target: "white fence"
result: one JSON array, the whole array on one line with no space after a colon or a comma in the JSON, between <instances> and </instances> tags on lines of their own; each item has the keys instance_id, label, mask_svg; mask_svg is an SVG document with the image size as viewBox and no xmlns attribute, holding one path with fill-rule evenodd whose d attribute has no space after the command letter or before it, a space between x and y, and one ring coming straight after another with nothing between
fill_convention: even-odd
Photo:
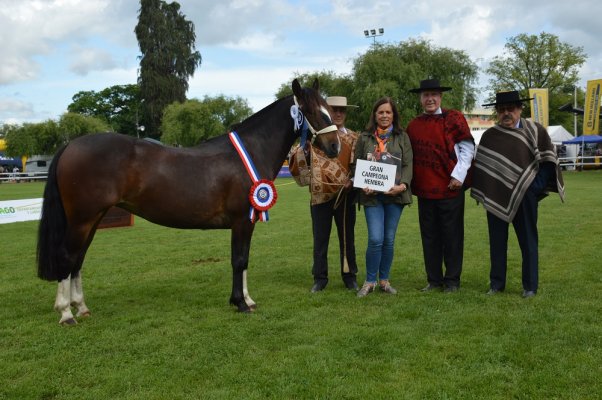
<instances>
[{"instance_id":1,"label":"white fence","mask_svg":"<svg viewBox=\"0 0 602 400\"><path fill-rule=\"evenodd\" d=\"M4 173L0 173L0 183L5 183L9 182L14 183L23 182L42 181L47 179L47 172L8 172Z\"/></svg>"},{"instance_id":2,"label":"white fence","mask_svg":"<svg viewBox=\"0 0 602 400\"><path fill-rule=\"evenodd\" d=\"M567 170L598 169L602 168L602 156L587 156L583 157L565 157L559 158L560 166Z\"/></svg>"}]
</instances>

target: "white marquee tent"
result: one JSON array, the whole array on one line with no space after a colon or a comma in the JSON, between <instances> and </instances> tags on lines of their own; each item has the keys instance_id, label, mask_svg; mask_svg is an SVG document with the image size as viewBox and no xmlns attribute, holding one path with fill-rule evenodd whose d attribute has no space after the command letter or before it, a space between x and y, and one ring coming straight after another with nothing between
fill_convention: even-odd
<instances>
[{"instance_id":1,"label":"white marquee tent","mask_svg":"<svg viewBox=\"0 0 602 400\"><path fill-rule=\"evenodd\" d=\"M553 144L560 145L562 141L573 139L574 136L567 131L563 126L559 125L555 126L549 126L547 129Z\"/></svg>"}]
</instances>

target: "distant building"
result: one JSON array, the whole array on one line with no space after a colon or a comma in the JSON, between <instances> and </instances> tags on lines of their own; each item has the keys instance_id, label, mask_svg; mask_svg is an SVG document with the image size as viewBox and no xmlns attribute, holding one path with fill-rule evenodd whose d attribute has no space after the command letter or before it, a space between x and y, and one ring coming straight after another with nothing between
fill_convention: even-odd
<instances>
[{"instance_id":1,"label":"distant building","mask_svg":"<svg viewBox=\"0 0 602 400\"><path fill-rule=\"evenodd\" d=\"M493 118L493 109L475 108L469 112L465 111L464 115L467 121L469 128L473 131L478 131L487 129L495 125L495 121Z\"/></svg>"}]
</instances>

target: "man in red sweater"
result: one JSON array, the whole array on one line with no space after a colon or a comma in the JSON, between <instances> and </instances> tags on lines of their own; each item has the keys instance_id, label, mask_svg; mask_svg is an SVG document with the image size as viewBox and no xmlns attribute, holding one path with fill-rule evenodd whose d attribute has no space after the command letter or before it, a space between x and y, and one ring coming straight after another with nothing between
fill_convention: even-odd
<instances>
[{"instance_id":1,"label":"man in red sweater","mask_svg":"<svg viewBox=\"0 0 602 400\"><path fill-rule=\"evenodd\" d=\"M428 79L420 82L420 87L409 91L419 94L424 113L411 120L406 130L411 140L414 155L413 168L412 193L418 197L419 220L428 285L421 290L425 292L442 289L447 292L455 292L459 289L463 258L464 230L464 211L465 199L463 186L474 155L474 142L465 118L462 113L456 110L441 108L442 94L452 88L442 87L437 79ZM445 262L445 274L442 266Z\"/></svg>"}]
</instances>

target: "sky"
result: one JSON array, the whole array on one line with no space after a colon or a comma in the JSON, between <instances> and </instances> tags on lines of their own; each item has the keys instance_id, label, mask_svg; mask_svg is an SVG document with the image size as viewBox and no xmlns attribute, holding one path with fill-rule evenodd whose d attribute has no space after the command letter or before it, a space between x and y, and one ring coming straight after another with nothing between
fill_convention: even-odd
<instances>
[{"instance_id":1,"label":"sky","mask_svg":"<svg viewBox=\"0 0 602 400\"><path fill-rule=\"evenodd\" d=\"M275 100L275 93L282 84L291 82L295 73L327 71L343 74L351 73L353 59L367 50L374 41L393 44L413 38L428 39L435 46L465 51L480 68L484 69L492 58L503 53L507 39L522 33L533 35L545 32L557 35L562 42L581 47L587 56L587 62L580 70L580 86L584 88L588 80L602 79L602 2L598 0L567 1L563 0L481 0L477 1L443 0L307 0L180 0L181 12L196 25L196 49L202 54L202 63L189 82L188 98L222 95L246 99L253 110L258 111ZM78 91L98 91L114 85L136 84L140 52L134 31L138 16L139 1L133 0L0 0L0 124L17 124L59 119ZM363 30L384 28L383 36L365 38ZM480 86L486 86L488 77L481 75Z\"/></svg>"}]
</instances>

